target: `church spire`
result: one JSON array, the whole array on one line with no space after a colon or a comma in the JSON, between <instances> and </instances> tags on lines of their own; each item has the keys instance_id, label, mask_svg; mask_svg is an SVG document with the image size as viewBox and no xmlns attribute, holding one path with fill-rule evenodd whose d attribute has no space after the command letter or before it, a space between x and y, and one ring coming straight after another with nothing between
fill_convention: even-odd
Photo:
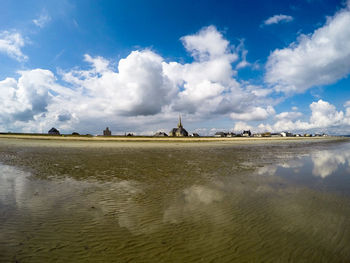
<instances>
[{"instance_id":1,"label":"church spire","mask_svg":"<svg viewBox=\"0 0 350 263\"><path fill-rule=\"evenodd\" d=\"M179 113L179 119L178 128L180 128L181 127L182 129L181 116Z\"/></svg>"}]
</instances>

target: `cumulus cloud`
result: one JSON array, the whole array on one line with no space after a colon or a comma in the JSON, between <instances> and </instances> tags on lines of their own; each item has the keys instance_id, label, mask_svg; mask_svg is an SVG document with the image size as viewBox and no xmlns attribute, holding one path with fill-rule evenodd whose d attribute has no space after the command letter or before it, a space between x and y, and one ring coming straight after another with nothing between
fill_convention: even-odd
<instances>
[{"instance_id":1,"label":"cumulus cloud","mask_svg":"<svg viewBox=\"0 0 350 263\"><path fill-rule=\"evenodd\" d=\"M226 113L231 110L235 103L231 103L234 98L229 95L236 92L237 97L242 96L242 92L237 81L233 78L236 73L232 68L232 63L238 60L238 55L232 52L230 48L229 43L215 27L211 26L201 29L197 34L186 36L181 39L186 49L194 57L194 62L185 64L175 62L163 63L164 73L172 82L176 83L180 90L177 97L172 106L175 111L186 111L190 113L201 112L206 112L223 111Z\"/></svg>"},{"instance_id":2,"label":"cumulus cloud","mask_svg":"<svg viewBox=\"0 0 350 263\"><path fill-rule=\"evenodd\" d=\"M301 112L297 112L293 111L295 112L282 112L276 115L275 118L279 120L293 120L298 118L302 116L302 113Z\"/></svg>"},{"instance_id":3,"label":"cumulus cloud","mask_svg":"<svg viewBox=\"0 0 350 263\"><path fill-rule=\"evenodd\" d=\"M260 124L258 128L261 131L283 131L287 130L292 131L299 131L312 130L319 129L332 131L332 128L338 129L342 130L350 126L350 106L346 107L345 112L337 110L335 106L326 101L320 100L310 104L311 115L308 121L303 121L299 119L303 115L299 112L283 112L274 116L277 120L273 125L265 124Z\"/></svg>"},{"instance_id":4,"label":"cumulus cloud","mask_svg":"<svg viewBox=\"0 0 350 263\"><path fill-rule=\"evenodd\" d=\"M0 31L0 52L7 54L10 57L17 60L18 61L24 61L28 59L28 57L22 53L22 52L21 48L25 46L25 42L21 34L17 32L2 31L1 33Z\"/></svg>"},{"instance_id":5,"label":"cumulus cloud","mask_svg":"<svg viewBox=\"0 0 350 263\"><path fill-rule=\"evenodd\" d=\"M48 126L53 125L55 121L65 119L69 116L70 121L76 120L74 114L68 111L76 106L69 103L77 93L57 84L56 78L52 72L48 70L38 69L32 70L20 71L18 80L13 78L7 78L0 82L0 106L2 110L0 113L0 123L3 128L34 132L42 131L46 131ZM67 127L72 122L66 122Z\"/></svg>"},{"instance_id":6,"label":"cumulus cloud","mask_svg":"<svg viewBox=\"0 0 350 263\"><path fill-rule=\"evenodd\" d=\"M132 131L136 128L150 131L167 128L163 124L175 119L179 112L186 115L186 120L200 120L224 116L238 121L233 128L237 131L254 128L247 122L273 119L278 120L273 124L260 124L256 130L302 130L350 124L350 106L344 111L337 111L335 107L329 103L321 100L310 105L311 115L309 121L296 120L302 117L301 113L296 111L276 113L273 107L276 100L270 96L274 90L237 81L235 68L240 62L242 48L234 48L215 27L209 26L192 35L181 38L185 48L194 57L191 63L181 63L167 60L152 50L142 49L133 51L127 56L116 63L103 57L86 54L83 59L90 65L87 69L75 68L68 70L59 70L59 76L48 70L40 69L20 71L18 79L10 78L0 81L0 106L4 109L0 114L0 128L42 132L53 126L68 131L76 130L92 132L96 132L106 125Z\"/></svg>"},{"instance_id":7,"label":"cumulus cloud","mask_svg":"<svg viewBox=\"0 0 350 263\"><path fill-rule=\"evenodd\" d=\"M322 127L335 126L340 124L345 121L344 117L344 113L341 111L337 111L335 106L325 101L321 100L317 101L319 102L313 102L310 106L310 108L312 112L312 114L310 118L310 124L316 127Z\"/></svg>"},{"instance_id":8,"label":"cumulus cloud","mask_svg":"<svg viewBox=\"0 0 350 263\"><path fill-rule=\"evenodd\" d=\"M92 106L97 102L108 112L123 115L153 115L159 113L164 105L167 105L172 95L174 95L175 87L163 73L162 66L163 58L150 50L144 50L140 51L134 51L124 59L120 60L118 66L118 73L109 68L109 62L101 57L92 58L91 56L85 54L85 60L93 65L91 70L75 70L67 72L63 74L63 79L69 83L73 84L79 89L84 89L85 95L90 98L94 98L95 102Z\"/></svg>"},{"instance_id":9,"label":"cumulus cloud","mask_svg":"<svg viewBox=\"0 0 350 263\"><path fill-rule=\"evenodd\" d=\"M21 71L18 81L12 78L8 78L0 82L0 94L1 98L0 103L2 110L0 116L2 119L9 118L15 120L22 120L24 121L32 119L37 114L47 111L47 107L50 100L49 90L54 81L54 76L50 71L46 70L36 69L37 70L25 71Z\"/></svg>"},{"instance_id":10,"label":"cumulus cloud","mask_svg":"<svg viewBox=\"0 0 350 263\"><path fill-rule=\"evenodd\" d=\"M269 57L266 66L266 73L265 78L266 82L275 88L275 90L287 93L300 93L312 87L322 85L330 84L346 76L350 73L350 51L349 47L350 43L350 10L347 8L338 12L332 17L328 18L326 23L321 27L309 35L301 35L298 40L286 48L274 50Z\"/></svg>"},{"instance_id":11,"label":"cumulus cloud","mask_svg":"<svg viewBox=\"0 0 350 263\"><path fill-rule=\"evenodd\" d=\"M280 14L279 15L275 15L269 18L264 21L264 25L268 25L277 24L283 22L289 22L293 21L293 17L291 16Z\"/></svg>"},{"instance_id":12,"label":"cumulus cloud","mask_svg":"<svg viewBox=\"0 0 350 263\"><path fill-rule=\"evenodd\" d=\"M92 69L86 70L74 70L63 73L63 79L81 89L85 89L85 94L95 98L108 112L126 116L153 115L168 111L186 112L192 114L209 114L220 111L225 113L236 110L237 105L234 101L244 103L244 99L250 96L246 101L250 101L254 94L245 92L241 89L239 84L234 78L235 73L230 64L238 59L238 55L230 50L229 43L215 27L211 26L201 29L197 34L186 36L181 39L185 47L195 60L191 63L183 64L176 62L165 62L161 56L150 50L141 50L133 51L127 58L119 60L117 73L109 66L110 62L100 57L93 58L87 54L84 59L92 65Z\"/></svg>"},{"instance_id":13,"label":"cumulus cloud","mask_svg":"<svg viewBox=\"0 0 350 263\"><path fill-rule=\"evenodd\" d=\"M245 109L245 112L241 113L231 113L230 116L232 119L236 120L251 121L264 120L271 116L275 114L275 111L273 107L271 106L269 106L265 109L261 107L254 107L250 109Z\"/></svg>"},{"instance_id":14,"label":"cumulus cloud","mask_svg":"<svg viewBox=\"0 0 350 263\"><path fill-rule=\"evenodd\" d=\"M247 66L246 55L242 40L236 48L232 46L214 26L210 26L204 28L194 35L186 36L181 39L188 52L193 56L194 62L183 64L176 62L163 63L164 74L169 77L172 82L176 84L179 90L176 99L174 99L171 105L172 110L185 112L202 116L214 114L242 113L242 109L251 108L254 101L255 106L266 106L265 101L259 99L259 96L251 90L245 87L235 79L237 74L235 68ZM245 61L246 65L240 64Z\"/></svg>"},{"instance_id":15,"label":"cumulus cloud","mask_svg":"<svg viewBox=\"0 0 350 263\"><path fill-rule=\"evenodd\" d=\"M204 28L195 34L182 37L181 40L183 44L186 49L195 59L200 61L205 60L213 59L224 56L222 54L229 54L229 49L228 51L229 43L217 29L213 26L209 26ZM231 54L233 60L237 59L236 55Z\"/></svg>"},{"instance_id":16,"label":"cumulus cloud","mask_svg":"<svg viewBox=\"0 0 350 263\"><path fill-rule=\"evenodd\" d=\"M98 56L96 57L92 57L88 54L85 54L84 56L84 60L92 65L92 69L89 71L93 71L93 73L97 74L106 72L110 70L110 62L106 59L102 57Z\"/></svg>"},{"instance_id":17,"label":"cumulus cloud","mask_svg":"<svg viewBox=\"0 0 350 263\"><path fill-rule=\"evenodd\" d=\"M264 88L260 86L251 85L247 85L246 88L246 90L250 92L256 96L259 97L265 97L272 93L274 91L271 89Z\"/></svg>"},{"instance_id":18,"label":"cumulus cloud","mask_svg":"<svg viewBox=\"0 0 350 263\"><path fill-rule=\"evenodd\" d=\"M239 121L241 122L236 122L233 129L234 132L238 132L239 133L245 130L251 130L254 128L245 122Z\"/></svg>"},{"instance_id":19,"label":"cumulus cloud","mask_svg":"<svg viewBox=\"0 0 350 263\"><path fill-rule=\"evenodd\" d=\"M59 75L55 76L51 71L40 69L19 72L20 76L18 80L13 78L4 80L0 83L6 86L0 94L2 104L8 104L7 111L2 113L2 127L23 127L40 130L47 126L57 126L63 129L67 128L76 129L79 124L86 129L92 129L98 123L102 125L107 122L111 124L116 123L124 129L142 125L146 122L150 125L170 118L180 112L196 119L206 118L220 114L227 116L231 113L244 114L242 109L253 109L254 117L240 115L240 119L263 119L264 115L271 113L263 99L265 92L260 87L253 90L242 85L235 78L237 73L234 69L234 64L240 64L240 58L244 59L242 40L237 48L231 45L213 25L202 29L198 33L180 38L185 48L193 57L193 63L182 63L167 61L154 51L147 49L134 50L126 57L115 63L103 57L86 54L83 59L91 66L87 69L74 68L70 70L59 70ZM35 92L39 94L34 96Z\"/></svg>"}]
</instances>

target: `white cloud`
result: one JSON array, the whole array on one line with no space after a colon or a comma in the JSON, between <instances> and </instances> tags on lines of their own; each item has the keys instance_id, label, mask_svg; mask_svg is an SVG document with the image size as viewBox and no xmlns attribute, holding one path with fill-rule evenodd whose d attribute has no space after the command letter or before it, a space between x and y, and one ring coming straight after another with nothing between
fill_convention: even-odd
<instances>
[{"instance_id":1,"label":"white cloud","mask_svg":"<svg viewBox=\"0 0 350 263\"><path fill-rule=\"evenodd\" d=\"M118 114L133 115L153 115L165 110L185 112L196 114L208 114L218 111L228 112L236 106L235 100L242 100L249 95L241 90L238 83L233 77L235 73L232 68L231 63L237 60L238 55L230 51L228 41L223 38L222 34L217 31L215 27L211 26L203 29L194 35L186 36L181 39L185 47L193 56L196 61L186 64L182 64L175 62L165 62L162 57L149 50L139 51L134 51L125 59L120 60L117 73L108 68L108 61L98 58L92 58L86 54L85 60L93 64L94 69L86 71L73 71L65 73L64 80L86 89L91 92L96 86L100 89L98 94L115 98L119 104L111 106ZM234 91L235 97L230 97Z\"/></svg>"},{"instance_id":2,"label":"white cloud","mask_svg":"<svg viewBox=\"0 0 350 263\"><path fill-rule=\"evenodd\" d=\"M338 111L335 106L323 100L319 100L310 104L311 115L309 121L295 120L303 115L299 112L283 112L275 116L277 120L273 125L263 124L259 125L259 130L276 131L283 131L287 130L292 131L320 130L324 131L325 130L340 132L345 131L349 128L350 124L350 107L346 107L345 113L342 111Z\"/></svg>"},{"instance_id":3,"label":"white cloud","mask_svg":"<svg viewBox=\"0 0 350 263\"><path fill-rule=\"evenodd\" d=\"M241 69L252 65L248 62L247 59L248 50L245 49L244 44L244 40L241 40L239 45L238 46L236 50L240 53L241 60L236 66L236 70Z\"/></svg>"},{"instance_id":4,"label":"white cloud","mask_svg":"<svg viewBox=\"0 0 350 263\"><path fill-rule=\"evenodd\" d=\"M269 124L264 124L262 123L258 125L256 131L259 132L272 132L274 131L273 127Z\"/></svg>"},{"instance_id":5,"label":"white cloud","mask_svg":"<svg viewBox=\"0 0 350 263\"><path fill-rule=\"evenodd\" d=\"M98 56L93 58L89 54L85 54L84 57L85 61L91 64L93 68L91 69L95 72L92 73L103 73L108 71L109 70L110 62L102 57Z\"/></svg>"},{"instance_id":6,"label":"white cloud","mask_svg":"<svg viewBox=\"0 0 350 263\"><path fill-rule=\"evenodd\" d=\"M186 49L195 59L200 61L205 60L213 59L221 57L225 54L232 56L232 60L236 60L237 56L233 54L230 54L229 49L228 51L229 46L229 42L225 39L221 33L217 31L216 27L212 26L209 26L204 28L194 35L190 35L182 37L181 40L183 44Z\"/></svg>"},{"instance_id":7,"label":"white cloud","mask_svg":"<svg viewBox=\"0 0 350 263\"><path fill-rule=\"evenodd\" d=\"M269 18L264 21L264 25L268 25L277 24L283 22L289 22L293 21L293 17L291 16L279 14L280 15L275 15Z\"/></svg>"},{"instance_id":8,"label":"white cloud","mask_svg":"<svg viewBox=\"0 0 350 263\"><path fill-rule=\"evenodd\" d=\"M269 57L266 66L266 71L265 79L267 83L273 86L278 91L289 93L300 93L314 86L330 84L346 76L350 73L350 51L349 47L350 43L350 9L343 9L332 17L327 19L326 24L309 35L301 35L297 41L286 48L273 51Z\"/></svg>"},{"instance_id":9,"label":"white cloud","mask_svg":"<svg viewBox=\"0 0 350 263\"><path fill-rule=\"evenodd\" d=\"M19 72L20 76L17 80L13 78L8 78L0 82L0 107L3 109L0 114L0 122L3 128L16 131L20 130L30 132L38 132L47 131L48 127L54 125L57 120L64 118L66 122L62 127L67 127L72 124L72 121L76 120L74 111L69 111L75 107L79 107L74 103L70 103L78 93L57 84L54 74L50 70L37 69L24 71Z\"/></svg>"},{"instance_id":10,"label":"white cloud","mask_svg":"<svg viewBox=\"0 0 350 263\"><path fill-rule=\"evenodd\" d=\"M48 23L51 21L51 17L45 12L43 12L37 19L33 19L32 22L37 26L41 28L42 28Z\"/></svg>"},{"instance_id":11,"label":"white cloud","mask_svg":"<svg viewBox=\"0 0 350 263\"><path fill-rule=\"evenodd\" d=\"M2 110L0 116L2 119L7 118L11 118L15 120L24 120L24 121L32 119L37 114L45 112L50 101L50 95L48 91L54 81L54 77L51 72L46 70L37 69L35 70L19 72L21 76L18 81L12 78L8 78L0 82L0 96L1 98L0 103Z\"/></svg>"},{"instance_id":12,"label":"white cloud","mask_svg":"<svg viewBox=\"0 0 350 263\"><path fill-rule=\"evenodd\" d=\"M317 101L319 102L313 102L310 106L310 108L312 112L312 114L310 118L310 124L316 127L322 127L335 126L340 124L345 121L344 120L344 115L342 111L337 111L334 105L322 100Z\"/></svg>"},{"instance_id":13,"label":"white cloud","mask_svg":"<svg viewBox=\"0 0 350 263\"><path fill-rule=\"evenodd\" d=\"M288 119L289 120L293 120L298 118L302 116L302 113L300 112L284 112L277 114L275 117L275 118L280 120L284 120Z\"/></svg>"},{"instance_id":14,"label":"white cloud","mask_svg":"<svg viewBox=\"0 0 350 263\"><path fill-rule=\"evenodd\" d=\"M242 96L242 92L237 81L233 78L236 73L232 68L232 63L238 60L238 54L231 51L229 43L223 36L213 25L200 30L197 34L186 36L181 39L186 49L194 58L194 62L186 64L182 64L175 62L163 63L164 74L180 88L177 98L173 103L172 108L177 111L186 111L190 113L202 112L230 111L235 103L230 102L236 99L229 96L233 93L237 93L237 97Z\"/></svg>"},{"instance_id":15,"label":"white cloud","mask_svg":"<svg viewBox=\"0 0 350 263\"><path fill-rule=\"evenodd\" d=\"M144 50L131 52L129 56L119 61L118 68L118 73L109 68L109 62L101 57L92 58L91 56L85 54L85 60L93 65L91 70L75 70L67 72L63 74L63 79L68 82L76 86L76 88L84 90L84 95L83 100L87 100L86 103L92 107L102 108L110 114L128 115L132 116L137 115L153 115L159 113L162 109L162 107L168 104L175 91L175 87L163 73L162 66L163 58L149 50Z\"/></svg>"},{"instance_id":16,"label":"white cloud","mask_svg":"<svg viewBox=\"0 0 350 263\"><path fill-rule=\"evenodd\" d=\"M94 132L99 131L103 126L116 127L121 130L141 129L149 131L156 131L164 126L159 124L175 119L179 112L186 114L187 120L197 121L220 116L230 116L237 120L263 120L275 114L272 104L266 97L272 90L240 83L236 79L235 65L241 63L239 58L244 59L242 40L239 47L233 47L213 25L202 29L198 33L180 38L185 47L194 59L192 63L183 63L168 61L153 51L148 49L132 51L127 57L119 60L114 68L115 63L105 58L86 54L83 59L91 66L87 69L74 68L70 70L59 70L59 76L55 76L51 71L39 69L20 72L20 76L18 80L11 78L0 82L7 87L0 92L0 100L6 109L1 116L2 128L7 129L38 131L45 131L52 126L68 131L76 130ZM64 84L57 83L62 80Z\"/></svg>"},{"instance_id":17,"label":"white cloud","mask_svg":"<svg viewBox=\"0 0 350 263\"><path fill-rule=\"evenodd\" d=\"M183 64L175 62L163 63L164 74L169 77L170 80L176 84L179 90L177 97L172 101L171 108L175 111L180 111L203 116L214 114L241 113L242 109L251 108L255 106L266 106L262 100L250 90L243 87L235 78L237 73L233 68L233 63L239 64L246 59L246 53L244 49L242 40L237 48L230 47L228 42L223 36L214 26L209 26L201 30L196 34L182 38L184 45L194 58L192 63ZM240 56L243 61L238 61Z\"/></svg>"},{"instance_id":18,"label":"white cloud","mask_svg":"<svg viewBox=\"0 0 350 263\"><path fill-rule=\"evenodd\" d=\"M275 114L275 111L273 107L269 106L265 109L261 107L257 107L249 108L245 109L245 112L241 113L231 113L230 116L232 119L236 120L251 121L264 120L271 116Z\"/></svg>"},{"instance_id":19,"label":"white cloud","mask_svg":"<svg viewBox=\"0 0 350 263\"><path fill-rule=\"evenodd\" d=\"M239 133L245 130L253 130L253 127L249 125L245 122L239 121L241 122L236 122L233 129L234 132L238 132Z\"/></svg>"},{"instance_id":20,"label":"white cloud","mask_svg":"<svg viewBox=\"0 0 350 263\"><path fill-rule=\"evenodd\" d=\"M265 97L272 93L273 91L273 89L268 89L260 87L262 86L248 85L246 88L246 90L250 92L256 96L259 97Z\"/></svg>"},{"instance_id":21,"label":"white cloud","mask_svg":"<svg viewBox=\"0 0 350 263\"><path fill-rule=\"evenodd\" d=\"M25 46L25 42L21 34L17 32L2 31L1 33L0 31L0 52L4 53L18 61L24 61L28 59L28 57L22 53L21 48Z\"/></svg>"}]
</instances>

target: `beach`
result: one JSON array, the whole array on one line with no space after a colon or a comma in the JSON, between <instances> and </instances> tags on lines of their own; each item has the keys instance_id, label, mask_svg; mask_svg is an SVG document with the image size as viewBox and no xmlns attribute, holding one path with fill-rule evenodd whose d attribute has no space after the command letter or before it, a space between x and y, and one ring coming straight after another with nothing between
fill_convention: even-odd
<instances>
[{"instance_id":1,"label":"beach","mask_svg":"<svg viewBox=\"0 0 350 263\"><path fill-rule=\"evenodd\" d=\"M247 143L263 141L292 141L296 140L300 141L307 140L341 140L345 137L337 136L329 136L307 137L241 137L173 137L169 136L165 137L141 136L91 136L85 135L81 136L69 135L60 135L34 134L0 134L0 138L7 139L17 139L40 140L82 141L89 141L91 142L100 141L133 142L139 142L137 141L146 142L217 142L221 141L232 142L239 142Z\"/></svg>"},{"instance_id":2,"label":"beach","mask_svg":"<svg viewBox=\"0 0 350 263\"><path fill-rule=\"evenodd\" d=\"M349 260L350 232L350 210L348 206L350 199L350 145L348 139L339 137L288 138L209 138L198 142L191 138L185 141L169 138L124 138L131 141L100 137L86 138L54 137L44 138L18 137L0 137L0 262L36 262L41 261L76 262L83 261L180 262L217 261L222 262L277 261L342 262Z\"/></svg>"}]
</instances>

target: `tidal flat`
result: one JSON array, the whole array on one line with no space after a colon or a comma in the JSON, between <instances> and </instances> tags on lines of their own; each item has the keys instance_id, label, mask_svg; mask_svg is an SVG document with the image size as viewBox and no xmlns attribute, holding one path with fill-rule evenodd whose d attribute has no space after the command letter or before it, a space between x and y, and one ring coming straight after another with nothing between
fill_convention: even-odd
<instances>
[{"instance_id":1,"label":"tidal flat","mask_svg":"<svg viewBox=\"0 0 350 263\"><path fill-rule=\"evenodd\" d=\"M350 262L350 140L343 138L334 138L314 140L263 140L239 142L225 141L199 142L134 142L47 140L0 138L0 262Z\"/></svg>"}]
</instances>

